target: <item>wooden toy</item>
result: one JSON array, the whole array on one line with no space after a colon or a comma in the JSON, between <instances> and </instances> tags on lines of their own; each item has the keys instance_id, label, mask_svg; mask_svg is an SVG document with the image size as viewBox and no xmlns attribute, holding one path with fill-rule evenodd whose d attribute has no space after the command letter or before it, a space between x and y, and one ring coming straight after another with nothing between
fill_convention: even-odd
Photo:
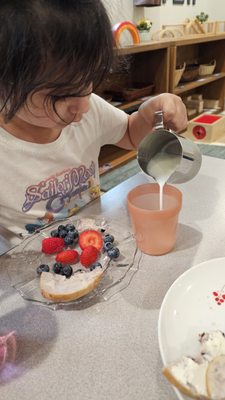
<instances>
[{"instance_id":1,"label":"wooden toy","mask_svg":"<svg viewBox=\"0 0 225 400\"><path fill-rule=\"evenodd\" d=\"M196 18L192 20L186 19L184 23L171 25L162 25L161 29L153 33L152 40L158 40L174 38L186 38L198 35L211 35L220 34L225 32L225 20L217 21L207 21L202 23Z\"/></svg>"},{"instance_id":2,"label":"wooden toy","mask_svg":"<svg viewBox=\"0 0 225 400\"><path fill-rule=\"evenodd\" d=\"M187 130L184 136L195 141L203 142L207 143L219 141L220 138L225 136L225 116L220 115L208 114L203 114L189 121Z\"/></svg>"},{"instance_id":3,"label":"wooden toy","mask_svg":"<svg viewBox=\"0 0 225 400\"><path fill-rule=\"evenodd\" d=\"M192 20L187 20L185 28L185 33L186 35L193 34L204 34L205 32L204 26L196 19Z\"/></svg>"},{"instance_id":4,"label":"wooden toy","mask_svg":"<svg viewBox=\"0 0 225 400\"><path fill-rule=\"evenodd\" d=\"M196 110L199 115L203 110L204 102L201 94L199 97L193 95L193 96L184 97L183 100L183 101L187 108L194 109Z\"/></svg>"},{"instance_id":5,"label":"wooden toy","mask_svg":"<svg viewBox=\"0 0 225 400\"><path fill-rule=\"evenodd\" d=\"M120 39L122 32L126 30L131 34L133 41L134 44L139 44L140 42L140 37L137 29L135 25L130 21L124 21L117 23L113 26L112 30L114 38L115 41L117 46L120 44Z\"/></svg>"}]
</instances>

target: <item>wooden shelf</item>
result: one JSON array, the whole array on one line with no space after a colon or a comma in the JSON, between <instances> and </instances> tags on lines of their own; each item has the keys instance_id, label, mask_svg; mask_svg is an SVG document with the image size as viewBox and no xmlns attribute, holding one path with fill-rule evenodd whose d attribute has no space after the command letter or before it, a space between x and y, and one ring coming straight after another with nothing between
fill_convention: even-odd
<instances>
[{"instance_id":1,"label":"wooden shelf","mask_svg":"<svg viewBox=\"0 0 225 400\"><path fill-rule=\"evenodd\" d=\"M137 110L139 108L143 101L142 99L138 99L136 100L131 102L123 103L122 104L118 106L118 108L127 112L128 113L130 113Z\"/></svg>"},{"instance_id":2,"label":"wooden shelf","mask_svg":"<svg viewBox=\"0 0 225 400\"><path fill-rule=\"evenodd\" d=\"M194 81L190 82L182 83L174 89L173 93L179 95L187 91L189 91L199 87L218 80L225 77L225 73L223 72L219 73L217 73L210 76L204 77L205 78L200 78Z\"/></svg>"},{"instance_id":3,"label":"wooden shelf","mask_svg":"<svg viewBox=\"0 0 225 400\"><path fill-rule=\"evenodd\" d=\"M162 49L166 49L173 45L174 41L171 40L171 38L169 39L165 39L161 41L154 41L152 40L148 42L137 44L127 46L116 49L115 50L117 55L121 56L127 55L131 55L145 52L149 52Z\"/></svg>"},{"instance_id":4,"label":"wooden shelf","mask_svg":"<svg viewBox=\"0 0 225 400\"><path fill-rule=\"evenodd\" d=\"M112 71L108 80L103 83L97 94L103 95L105 91L110 91L110 86L117 85L121 88L133 87L131 85L135 82L147 85L154 84L154 89L150 97L166 92L173 93L181 97L196 94L202 94L203 98L219 100L219 107L224 110L225 86L225 56L224 52L225 44L225 33L219 34L199 34L193 35L183 38L169 39L128 46L115 50L122 62L118 64L118 68ZM189 64L196 62L207 63L214 59L216 60L216 68L213 75L202 77L194 81L182 83L175 87L174 82L176 66L184 63ZM104 146L101 151L99 159L100 169L100 175L136 157L136 152L121 149L115 146ZM116 106L129 114L137 110L145 99L140 98L130 102L124 102Z\"/></svg>"},{"instance_id":5,"label":"wooden shelf","mask_svg":"<svg viewBox=\"0 0 225 400\"><path fill-rule=\"evenodd\" d=\"M144 97L146 98L141 98L134 101L122 103L121 105L118 105L118 108L127 112L128 114L134 111L138 110L138 109L143 102L148 98L149 99L158 95L156 94L148 96Z\"/></svg>"},{"instance_id":6,"label":"wooden shelf","mask_svg":"<svg viewBox=\"0 0 225 400\"><path fill-rule=\"evenodd\" d=\"M208 34L197 34L189 35L185 37L175 38L175 39L171 41L173 46L184 46L191 45L195 44L208 43L216 41L225 40L225 32L223 32L216 34L212 33Z\"/></svg>"},{"instance_id":7,"label":"wooden shelf","mask_svg":"<svg viewBox=\"0 0 225 400\"><path fill-rule=\"evenodd\" d=\"M99 169L100 175L101 175L108 172L114 168L118 167L135 158L136 158L137 152L135 151L125 150L113 145L107 145L102 147L99 159Z\"/></svg>"}]
</instances>

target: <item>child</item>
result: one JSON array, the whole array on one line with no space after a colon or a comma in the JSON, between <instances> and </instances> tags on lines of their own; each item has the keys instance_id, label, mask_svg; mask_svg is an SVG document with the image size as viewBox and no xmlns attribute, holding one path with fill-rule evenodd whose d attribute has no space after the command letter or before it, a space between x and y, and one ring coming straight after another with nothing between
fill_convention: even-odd
<instances>
[{"instance_id":1,"label":"child","mask_svg":"<svg viewBox=\"0 0 225 400\"><path fill-rule=\"evenodd\" d=\"M113 47L110 23L105 10L100 0L1 0L0 5L0 104L1 108L0 121L0 150L2 167L0 177L1 192L0 197L0 225L15 234L22 235L57 219L70 216L94 198L99 196L99 183L98 158L101 147L106 144L115 144L126 149L131 149L137 146L139 142L154 126L154 111L163 110L166 125L170 128L178 130L184 129L187 123L186 110L180 98L171 94L162 94L146 102L131 116L112 106L93 93L98 84L103 80L112 65Z\"/></svg>"}]
</instances>

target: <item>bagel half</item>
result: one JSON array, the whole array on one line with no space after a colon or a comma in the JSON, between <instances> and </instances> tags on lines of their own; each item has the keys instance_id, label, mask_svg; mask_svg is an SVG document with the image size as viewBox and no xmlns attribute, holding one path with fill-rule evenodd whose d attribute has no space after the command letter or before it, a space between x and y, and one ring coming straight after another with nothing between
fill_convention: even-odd
<instances>
[{"instance_id":1,"label":"bagel half","mask_svg":"<svg viewBox=\"0 0 225 400\"><path fill-rule=\"evenodd\" d=\"M178 360L164 367L162 372L169 382L176 387L179 391L192 398L196 399L219 400L225 400L225 336L223 332L219 330L208 332L205 332L199 335L200 351L198 355L193 359L190 357L184 356Z\"/></svg>"},{"instance_id":2,"label":"bagel half","mask_svg":"<svg viewBox=\"0 0 225 400\"><path fill-rule=\"evenodd\" d=\"M102 278L103 274L103 270L101 268L97 268L92 271L84 272L77 272L72 276L70 278L60 275L49 272L42 272L40 279L40 289L43 296L44 297L55 302L67 302L78 299L82 297L90 292L96 288L99 284Z\"/></svg>"},{"instance_id":3,"label":"bagel half","mask_svg":"<svg viewBox=\"0 0 225 400\"><path fill-rule=\"evenodd\" d=\"M221 355L216 357L210 362L209 363L206 375L206 380L207 388L210 399L220 400L224 400L225 398L225 355Z\"/></svg>"},{"instance_id":4,"label":"bagel half","mask_svg":"<svg viewBox=\"0 0 225 400\"><path fill-rule=\"evenodd\" d=\"M184 356L178 361L167 366L163 369L163 373L170 383L176 387L179 391L188 396L195 399L208 399L207 393L206 382L206 374L208 363L206 362L199 364L191 358Z\"/></svg>"}]
</instances>

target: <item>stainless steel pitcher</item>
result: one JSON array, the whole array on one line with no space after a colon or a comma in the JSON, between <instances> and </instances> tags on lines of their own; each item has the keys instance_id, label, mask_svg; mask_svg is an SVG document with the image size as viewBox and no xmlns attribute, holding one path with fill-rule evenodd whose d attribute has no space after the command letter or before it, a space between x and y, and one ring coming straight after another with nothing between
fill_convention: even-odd
<instances>
[{"instance_id":1,"label":"stainless steel pitcher","mask_svg":"<svg viewBox=\"0 0 225 400\"><path fill-rule=\"evenodd\" d=\"M158 153L174 156L179 156L177 165L176 165L174 170L171 174L167 181L171 183L183 183L192 179L198 172L201 166L202 157L198 146L192 141L175 133L174 131L165 129L163 121L163 111L159 111L155 113L155 125L154 130L141 141L138 147L137 158L139 165L143 172L155 179L156 178L151 171L151 168L149 168L150 162Z\"/></svg>"}]
</instances>

